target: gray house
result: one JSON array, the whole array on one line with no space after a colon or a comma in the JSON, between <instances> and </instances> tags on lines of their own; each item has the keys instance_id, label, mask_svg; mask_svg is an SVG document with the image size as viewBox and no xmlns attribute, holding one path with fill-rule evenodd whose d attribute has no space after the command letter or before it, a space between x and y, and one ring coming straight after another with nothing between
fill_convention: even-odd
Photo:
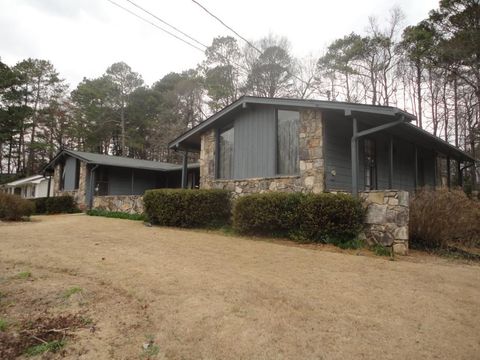
<instances>
[{"instance_id":1,"label":"gray house","mask_svg":"<svg viewBox=\"0 0 480 360\"><path fill-rule=\"evenodd\" d=\"M300 191L305 192L344 191L356 194L362 190L391 189L413 191L418 188L461 185L463 169L473 163L474 159L463 151L411 124L414 116L395 107L367 105L327 101L254 97L244 96L169 143L172 149L200 153L200 188L227 188L237 194L270 191Z\"/></svg>"},{"instance_id":2,"label":"gray house","mask_svg":"<svg viewBox=\"0 0 480 360\"><path fill-rule=\"evenodd\" d=\"M199 175L199 164L191 164L186 171L182 171L182 165L160 162L143 160L85 152L69 150L64 150L59 152L44 169L45 175L54 177L54 196L65 195L72 195L81 209L91 207L94 196L125 195L142 195L147 189L164 188L193 188L197 186Z\"/></svg>"}]
</instances>

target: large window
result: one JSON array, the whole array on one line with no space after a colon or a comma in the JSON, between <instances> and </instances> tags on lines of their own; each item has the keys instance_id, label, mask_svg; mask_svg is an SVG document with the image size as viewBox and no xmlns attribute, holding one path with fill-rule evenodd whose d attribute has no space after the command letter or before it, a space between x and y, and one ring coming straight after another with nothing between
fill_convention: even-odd
<instances>
[{"instance_id":1,"label":"large window","mask_svg":"<svg viewBox=\"0 0 480 360\"><path fill-rule=\"evenodd\" d=\"M299 173L299 127L300 115L298 111L277 110L277 175L295 175Z\"/></svg>"},{"instance_id":2,"label":"large window","mask_svg":"<svg viewBox=\"0 0 480 360\"><path fill-rule=\"evenodd\" d=\"M219 135L218 152L218 178L225 179L232 179L234 175L234 127L229 128L220 131Z\"/></svg>"}]
</instances>

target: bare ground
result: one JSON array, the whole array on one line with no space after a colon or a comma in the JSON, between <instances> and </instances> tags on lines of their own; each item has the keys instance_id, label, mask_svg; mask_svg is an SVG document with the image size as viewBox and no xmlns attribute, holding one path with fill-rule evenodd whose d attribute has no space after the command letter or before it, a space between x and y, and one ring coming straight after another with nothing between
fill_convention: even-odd
<instances>
[{"instance_id":1,"label":"bare ground","mask_svg":"<svg viewBox=\"0 0 480 360\"><path fill-rule=\"evenodd\" d=\"M143 358L174 359L480 359L480 266L421 255L411 256L391 261L385 258L333 252L309 247L286 246L280 243L225 236L216 233L147 227L140 222L75 215L35 216L30 223L0 223L0 318L8 320L10 331L18 330L23 321L72 314L88 320L72 332L62 352L44 354L42 358L99 359L136 359ZM141 345L147 342L153 344L145 351ZM31 272L31 276L18 276L22 272ZM74 294L68 294L71 288L78 288Z\"/></svg>"}]
</instances>

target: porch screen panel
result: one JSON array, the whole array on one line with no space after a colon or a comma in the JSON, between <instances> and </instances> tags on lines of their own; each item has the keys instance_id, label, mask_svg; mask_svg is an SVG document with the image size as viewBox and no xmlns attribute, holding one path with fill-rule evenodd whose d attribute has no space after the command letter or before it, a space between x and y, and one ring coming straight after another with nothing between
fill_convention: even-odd
<instances>
[{"instance_id":1,"label":"porch screen panel","mask_svg":"<svg viewBox=\"0 0 480 360\"><path fill-rule=\"evenodd\" d=\"M282 175L295 175L299 173L299 131L300 113L295 111L278 110L277 115L277 174Z\"/></svg>"},{"instance_id":2,"label":"porch screen panel","mask_svg":"<svg viewBox=\"0 0 480 360\"><path fill-rule=\"evenodd\" d=\"M221 131L219 135L219 151L218 162L219 160L218 169L218 177L222 179L232 179L234 175L234 128L233 127Z\"/></svg>"}]
</instances>

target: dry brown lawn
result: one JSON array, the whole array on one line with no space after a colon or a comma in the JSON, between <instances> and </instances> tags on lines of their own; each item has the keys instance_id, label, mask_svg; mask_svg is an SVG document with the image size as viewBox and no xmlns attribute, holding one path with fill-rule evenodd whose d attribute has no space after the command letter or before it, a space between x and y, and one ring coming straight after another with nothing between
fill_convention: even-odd
<instances>
[{"instance_id":1,"label":"dry brown lawn","mask_svg":"<svg viewBox=\"0 0 480 360\"><path fill-rule=\"evenodd\" d=\"M24 321L42 316L79 315L86 325L72 330L64 349L56 354L46 354L43 358L96 359L132 359L147 358L170 359L480 359L480 266L421 255L411 256L391 261L385 258L333 252L320 248L289 246L279 243L235 237L201 231L190 231L144 226L141 222L93 217L81 215L37 216L30 223L0 223L0 318L7 319L11 333ZM151 345L146 352L141 346L150 341ZM22 277L18 273L29 271L32 276ZM74 287L78 289L73 295L67 292Z\"/></svg>"}]
</instances>

